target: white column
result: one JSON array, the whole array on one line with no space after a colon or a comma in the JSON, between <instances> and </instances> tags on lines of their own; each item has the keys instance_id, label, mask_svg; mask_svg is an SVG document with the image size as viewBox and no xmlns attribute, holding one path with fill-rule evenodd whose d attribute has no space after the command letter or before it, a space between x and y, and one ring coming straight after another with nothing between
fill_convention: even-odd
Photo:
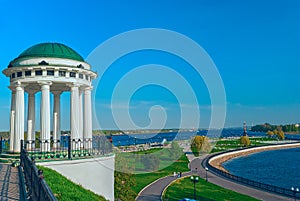
<instances>
[{"instance_id":1,"label":"white column","mask_svg":"<svg viewBox=\"0 0 300 201\"><path fill-rule=\"evenodd\" d=\"M83 108L82 104L83 102L82 100L83 92L80 88L79 93L79 138L81 141L80 146L82 149L83 145Z\"/></svg>"},{"instance_id":2,"label":"white column","mask_svg":"<svg viewBox=\"0 0 300 201\"><path fill-rule=\"evenodd\" d=\"M71 140L73 140L73 138L76 142L79 138L79 85L75 84L71 85L70 84L71 92L71 103L70 114L71 132ZM78 149L78 147L74 147L75 144L73 144L73 149Z\"/></svg>"},{"instance_id":3,"label":"white column","mask_svg":"<svg viewBox=\"0 0 300 201\"><path fill-rule=\"evenodd\" d=\"M40 135L42 143L41 146L41 151L50 151L50 88L51 82L45 82L40 82L39 83L41 86L41 93L42 91L41 101L40 127Z\"/></svg>"},{"instance_id":4,"label":"white column","mask_svg":"<svg viewBox=\"0 0 300 201\"><path fill-rule=\"evenodd\" d=\"M15 89L12 89L11 87L12 93L11 100L11 104L10 121L10 146L9 150L12 152L14 151L13 146L14 148L14 142L15 126L15 110L16 106L15 93L16 95Z\"/></svg>"},{"instance_id":5,"label":"white column","mask_svg":"<svg viewBox=\"0 0 300 201\"><path fill-rule=\"evenodd\" d=\"M15 121L15 130L14 137L13 152L20 152L20 140L23 140L24 138L24 86L21 86L19 82L18 85L16 87L16 93L15 98L16 102Z\"/></svg>"},{"instance_id":6,"label":"white column","mask_svg":"<svg viewBox=\"0 0 300 201\"><path fill-rule=\"evenodd\" d=\"M92 115L91 98L91 93L92 87L86 87L84 91L84 114L83 119L84 125L83 132L84 136L84 140L90 140L92 139ZM84 146L87 148L92 148L91 140L90 143L88 143Z\"/></svg>"},{"instance_id":7,"label":"white column","mask_svg":"<svg viewBox=\"0 0 300 201\"><path fill-rule=\"evenodd\" d=\"M27 126L27 133L28 149L31 149L32 147L32 143L35 139L35 91L28 91L28 109Z\"/></svg>"},{"instance_id":8,"label":"white column","mask_svg":"<svg viewBox=\"0 0 300 201\"><path fill-rule=\"evenodd\" d=\"M53 148L59 148L60 143L57 142L58 139L59 141L61 137L60 122L60 96L62 92L60 91L54 91L52 92L54 95L54 99L53 116L53 139L54 141Z\"/></svg>"}]
</instances>

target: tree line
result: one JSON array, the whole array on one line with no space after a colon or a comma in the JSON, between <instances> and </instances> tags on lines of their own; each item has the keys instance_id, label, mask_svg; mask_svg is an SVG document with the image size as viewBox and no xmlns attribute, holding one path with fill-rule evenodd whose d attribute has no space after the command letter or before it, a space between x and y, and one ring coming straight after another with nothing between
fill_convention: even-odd
<instances>
[{"instance_id":1,"label":"tree line","mask_svg":"<svg viewBox=\"0 0 300 201\"><path fill-rule=\"evenodd\" d=\"M256 132L265 132L277 130L277 131L290 132L299 132L299 124L294 124L278 125L272 125L268 123L266 123L264 124L256 125L251 127L251 131Z\"/></svg>"}]
</instances>

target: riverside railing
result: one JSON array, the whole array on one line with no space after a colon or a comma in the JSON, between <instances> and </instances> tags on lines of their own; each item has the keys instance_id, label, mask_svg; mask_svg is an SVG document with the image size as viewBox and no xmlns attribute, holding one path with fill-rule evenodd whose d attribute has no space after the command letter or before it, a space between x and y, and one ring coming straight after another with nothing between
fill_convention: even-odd
<instances>
[{"instance_id":1,"label":"riverside railing","mask_svg":"<svg viewBox=\"0 0 300 201\"><path fill-rule=\"evenodd\" d=\"M52 160L59 159L68 159L84 157L88 157L99 156L108 154L112 152L112 144L107 137L103 136L95 136L90 139L71 139L70 136L66 136L60 140L45 140L39 139L34 141L24 140L24 148L32 159L39 160L54 159Z\"/></svg>"},{"instance_id":2,"label":"riverside railing","mask_svg":"<svg viewBox=\"0 0 300 201\"><path fill-rule=\"evenodd\" d=\"M274 193L288 197L292 197L296 199L296 198L300 198L300 192L294 191L293 190L280 187L263 183L255 181L241 177L234 175L231 174L215 167L211 165L210 165L209 161L214 157L223 154L228 152L224 152L223 152L210 156L206 161L206 166L209 170L211 172L218 175L236 182L240 183L259 189L273 193ZM227 151L229 152L233 152L231 151Z\"/></svg>"},{"instance_id":3,"label":"riverside railing","mask_svg":"<svg viewBox=\"0 0 300 201\"><path fill-rule=\"evenodd\" d=\"M57 201L51 190L47 184L44 179L43 172L42 170L38 170L38 169L35 164L30 158L27 151L24 149L23 145L23 141L21 141L21 149L20 160L20 164L22 168L22 171L25 177L25 182L27 190L27 199L29 200L50 201Z\"/></svg>"}]
</instances>

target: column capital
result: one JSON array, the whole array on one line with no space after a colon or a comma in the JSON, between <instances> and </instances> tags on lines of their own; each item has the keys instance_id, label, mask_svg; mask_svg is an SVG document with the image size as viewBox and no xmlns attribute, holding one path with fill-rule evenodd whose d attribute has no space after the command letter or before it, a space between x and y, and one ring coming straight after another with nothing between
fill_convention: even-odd
<instances>
[{"instance_id":1,"label":"column capital","mask_svg":"<svg viewBox=\"0 0 300 201\"><path fill-rule=\"evenodd\" d=\"M49 86L53 83L50 81L38 81L37 83L41 86L48 85Z\"/></svg>"},{"instance_id":2,"label":"column capital","mask_svg":"<svg viewBox=\"0 0 300 201\"><path fill-rule=\"evenodd\" d=\"M17 81L13 83L8 87L13 91L15 91L17 87L22 87L24 90L24 87L27 85L19 81Z\"/></svg>"},{"instance_id":3,"label":"column capital","mask_svg":"<svg viewBox=\"0 0 300 201\"><path fill-rule=\"evenodd\" d=\"M35 95L35 93L36 93L41 90L40 89L40 88L36 86L32 86L28 85L29 86L26 86L25 90L28 94L29 95Z\"/></svg>"},{"instance_id":4,"label":"column capital","mask_svg":"<svg viewBox=\"0 0 300 201\"><path fill-rule=\"evenodd\" d=\"M82 89L85 91L89 91L93 90L93 86L87 86Z\"/></svg>"},{"instance_id":5,"label":"column capital","mask_svg":"<svg viewBox=\"0 0 300 201\"><path fill-rule=\"evenodd\" d=\"M86 91L90 91L94 88L92 86L88 86L82 85L79 87L79 92L82 93L82 92L85 93Z\"/></svg>"},{"instance_id":6,"label":"column capital","mask_svg":"<svg viewBox=\"0 0 300 201\"><path fill-rule=\"evenodd\" d=\"M60 95L64 92L63 91L55 90L51 91L52 93L52 94L60 96L58 95Z\"/></svg>"},{"instance_id":7,"label":"column capital","mask_svg":"<svg viewBox=\"0 0 300 201\"><path fill-rule=\"evenodd\" d=\"M23 91L24 93L24 87L26 86L21 85L17 85L16 87L16 91Z\"/></svg>"},{"instance_id":8,"label":"column capital","mask_svg":"<svg viewBox=\"0 0 300 201\"><path fill-rule=\"evenodd\" d=\"M13 92L14 94L15 92L15 86L11 85L7 87Z\"/></svg>"},{"instance_id":9,"label":"column capital","mask_svg":"<svg viewBox=\"0 0 300 201\"><path fill-rule=\"evenodd\" d=\"M77 83L73 82L74 83L67 83L66 85L71 88L74 87L78 87L78 89L81 85Z\"/></svg>"},{"instance_id":10,"label":"column capital","mask_svg":"<svg viewBox=\"0 0 300 201\"><path fill-rule=\"evenodd\" d=\"M26 92L27 92L29 96L34 96L37 92L39 90L27 89L26 88Z\"/></svg>"}]
</instances>

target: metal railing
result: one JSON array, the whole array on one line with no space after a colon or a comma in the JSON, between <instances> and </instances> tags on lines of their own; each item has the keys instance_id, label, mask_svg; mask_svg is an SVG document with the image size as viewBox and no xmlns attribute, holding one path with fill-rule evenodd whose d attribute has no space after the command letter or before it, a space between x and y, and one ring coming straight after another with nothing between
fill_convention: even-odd
<instances>
[{"instance_id":1,"label":"metal railing","mask_svg":"<svg viewBox=\"0 0 300 201\"><path fill-rule=\"evenodd\" d=\"M21 141L21 145L20 164L22 168L23 173L25 177L25 184L26 184L28 200L50 201L57 201L51 190L44 179L43 173L42 170L38 170L38 169L35 164L30 158L27 151L24 149L23 145L23 141Z\"/></svg>"},{"instance_id":2,"label":"metal railing","mask_svg":"<svg viewBox=\"0 0 300 201\"><path fill-rule=\"evenodd\" d=\"M300 198L300 193L296 191L293 191L293 190L280 187L259 182L245 178L234 175L231 174L215 167L211 165L210 165L209 161L214 157L223 154L228 152L222 152L222 153L215 154L207 158L205 166L209 169L209 171L215 174L230 180L247 185L255 188L273 193L275 193L283 196L296 198ZM227 151L229 152L233 152L231 151Z\"/></svg>"},{"instance_id":3,"label":"metal railing","mask_svg":"<svg viewBox=\"0 0 300 201\"><path fill-rule=\"evenodd\" d=\"M24 140L24 148L27 152L30 157L35 160L43 160L50 159L54 160L61 159L70 159L75 158L86 157L99 156L108 154L112 152L112 144L107 137L103 136L95 136L91 139L71 139L70 136L66 136L60 140L43 140L39 139L39 140L32 141Z\"/></svg>"}]
</instances>

